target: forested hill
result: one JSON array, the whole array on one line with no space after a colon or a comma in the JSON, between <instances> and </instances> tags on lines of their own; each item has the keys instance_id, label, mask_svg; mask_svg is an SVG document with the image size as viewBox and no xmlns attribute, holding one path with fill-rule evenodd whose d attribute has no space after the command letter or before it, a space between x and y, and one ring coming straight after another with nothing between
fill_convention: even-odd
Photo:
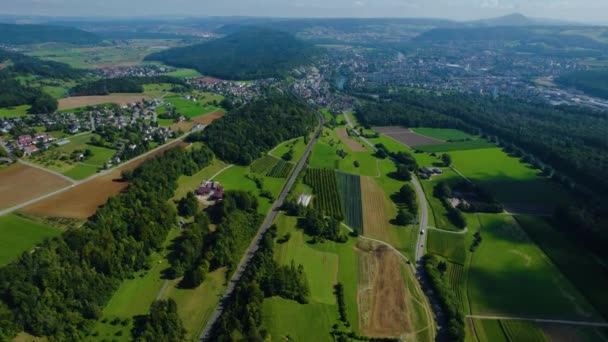
<instances>
[{"instance_id":1,"label":"forested hill","mask_svg":"<svg viewBox=\"0 0 608 342\"><path fill-rule=\"evenodd\" d=\"M608 70L591 70L587 71L577 71L565 74L557 78L557 83L564 86L578 89L590 95L608 99Z\"/></svg>"},{"instance_id":2,"label":"forested hill","mask_svg":"<svg viewBox=\"0 0 608 342\"><path fill-rule=\"evenodd\" d=\"M27 104L31 106L30 112L35 114L40 113L49 113L57 110L57 101L49 95L45 93L40 89L27 86L17 80L17 76L35 76L53 79L79 79L85 75L86 71L71 68L69 65L52 61L47 61L17 53L0 49L0 62L8 66L0 70L0 107L12 107Z\"/></svg>"},{"instance_id":3,"label":"forested hill","mask_svg":"<svg viewBox=\"0 0 608 342\"><path fill-rule=\"evenodd\" d=\"M27 25L5 24L0 24L0 44L17 45L32 44L52 42L80 45L94 44L100 42L101 38L92 33L71 27L50 25Z\"/></svg>"},{"instance_id":4,"label":"forested hill","mask_svg":"<svg viewBox=\"0 0 608 342\"><path fill-rule=\"evenodd\" d=\"M224 118L217 120L202 133L189 135L190 140L204 140L220 159L240 165L247 165L283 141L302 136L308 136L318 122L317 115L298 99L288 95L275 94L265 98L259 99L242 107L229 112Z\"/></svg>"},{"instance_id":5,"label":"forested hill","mask_svg":"<svg viewBox=\"0 0 608 342\"><path fill-rule=\"evenodd\" d=\"M210 42L184 47L170 49L150 55L145 60L161 61L171 66L193 68L204 74L224 79L239 80L244 80L277 77L282 77L290 70L300 65L308 63L317 50L313 46L297 39L288 33L264 28L247 28L238 32Z\"/></svg>"}]
</instances>

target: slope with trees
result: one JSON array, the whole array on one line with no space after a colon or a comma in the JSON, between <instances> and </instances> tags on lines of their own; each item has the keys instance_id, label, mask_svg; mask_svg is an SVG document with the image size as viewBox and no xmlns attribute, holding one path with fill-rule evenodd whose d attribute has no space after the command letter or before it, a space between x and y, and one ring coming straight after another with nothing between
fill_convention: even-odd
<instances>
[{"instance_id":1,"label":"slope with trees","mask_svg":"<svg viewBox=\"0 0 608 342\"><path fill-rule=\"evenodd\" d=\"M28 25L6 24L0 24L0 44L16 45L35 44L52 42L82 45L95 44L101 42L101 38L93 33L71 27L54 25Z\"/></svg>"},{"instance_id":2,"label":"slope with trees","mask_svg":"<svg viewBox=\"0 0 608 342\"><path fill-rule=\"evenodd\" d=\"M193 68L203 74L226 79L238 80L268 78L273 77L278 78L283 76L290 70L300 65L309 63L316 50L309 44L299 40L287 33L271 29L250 27L216 40L202 44L170 49L147 56L145 60L154 61L161 61L169 65L178 67Z\"/></svg>"},{"instance_id":3,"label":"slope with trees","mask_svg":"<svg viewBox=\"0 0 608 342\"><path fill-rule=\"evenodd\" d=\"M239 108L233 110L221 119L217 120L203 132L190 135L188 141L194 141L201 140L207 143L219 158L228 162L243 165L247 165L282 142L291 139L308 135L316 125L317 115L299 100L289 95L277 93L264 98L258 99Z\"/></svg>"}]
</instances>

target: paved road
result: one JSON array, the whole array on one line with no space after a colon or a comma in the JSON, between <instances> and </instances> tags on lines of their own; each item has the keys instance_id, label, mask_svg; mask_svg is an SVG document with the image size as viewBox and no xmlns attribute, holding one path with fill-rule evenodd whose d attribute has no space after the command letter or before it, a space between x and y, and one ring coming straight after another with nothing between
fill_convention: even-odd
<instances>
[{"instance_id":1,"label":"paved road","mask_svg":"<svg viewBox=\"0 0 608 342\"><path fill-rule=\"evenodd\" d=\"M500 320L515 320L530 321L542 323L570 324L571 325L593 326L598 327L608 327L608 323L604 322L590 321L581 321L563 320L549 319L537 318L521 317L499 316L473 315L466 315L467 318L479 319Z\"/></svg>"},{"instance_id":2,"label":"paved road","mask_svg":"<svg viewBox=\"0 0 608 342\"><path fill-rule=\"evenodd\" d=\"M355 128L350 118L349 114L345 112L344 115L346 121L349 127L354 131L355 135L359 137L362 141L368 145L374 150L376 150L375 145L373 144L359 133Z\"/></svg>"},{"instance_id":3,"label":"paved road","mask_svg":"<svg viewBox=\"0 0 608 342\"><path fill-rule=\"evenodd\" d=\"M320 119L320 124L313 138L308 145L305 153L299 161L284 187L278 198L274 203L257 233L239 264L222 296L219 303L200 336L198 341L205 341L209 340L209 335L213 326L222 314L224 308L223 304L231 295L250 262L258 249L259 243L272 224L278 213L287 195L296 181L299 174L305 165L314 144L321 133L324 123L324 117L319 113Z\"/></svg>"},{"instance_id":4,"label":"paved road","mask_svg":"<svg viewBox=\"0 0 608 342\"><path fill-rule=\"evenodd\" d=\"M419 263L424 255L424 246L426 243L427 230L428 226L428 207L426 198L423 190L417 178L413 175L411 182L414 186L417 196L420 200L420 211L419 224L418 239L416 245L415 259L416 263ZM420 233L424 230L423 234Z\"/></svg>"}]
</instances>

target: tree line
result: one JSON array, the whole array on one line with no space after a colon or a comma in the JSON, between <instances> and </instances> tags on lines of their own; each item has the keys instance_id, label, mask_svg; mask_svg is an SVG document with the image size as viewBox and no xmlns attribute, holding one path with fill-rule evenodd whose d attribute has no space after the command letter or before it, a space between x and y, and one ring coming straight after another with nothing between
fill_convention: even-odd
<instances>
[{"instance_id":1,"label":"tree line","mask_svg":"<svg viewBox=\"0 0 608 342\"><path fill-rule=\"evenodd\" d=\"M215 121L213 125L201 132L192 134L188 137L188 141L204 141L221 160L240 165L248 165L254 160L260 157L262 153L270 150L280 143L284 141L303 136L307 136L313 129L317 122L317 115L303 103L291 95L275 93L266 97L257 99L239 108L232 110L224 117Z\"/></svg>"},{"instance_id":2,"label":"tree line","mask_svg":"<svg viewBox=\"0 0 608 342\"><path fill-rule=\"evenodd\" d=\"M231 297L223 303L224 311L214 326L211 332L211 341L233 341L233 332L238 331L249 341L265 341L269 336L269 332L262 326L262 306L264 298L275 296L295 300L301 303L307 303L309 294L308 282L302 266L297 266L292 262L289 266L277 264L273 256L274 240L277 235L277 226L272 226L266 233L260 243L259 248L236 287Z\"/></svg>"},{"instance_id":3,"label":"tree line","mask_svg":"<svg viewBox=\"0 0 608 342\"><path fill-rule=\"evenodd\" d=\"M138 77L126 76L128 77L121 77L108 79L104 79L82 83L70 89L70 96L77 96L102 95L108 95L111 93L144 93L144 85L148 84L167 83L182 86L186 86L184 81L174 77L168 76Z\"/></svg>"},{"instance_id":4,"label":"tree line","mask_svg":"<svg viewBox=\"0 0 608 342\"><path fill-rule=\"evenodd\" d=\"M127 192L112 197L81 228L68 230L59 237L47 240L40 244L33 253L25 252L16 260L0 269L0 336L10 339L22 330L37 336L48 336L57 340L84 340L97 319L101 318L102 310L123 279L133 276L136 271L149 268L149 254L160 249L170 229L175 226L177 215L175 208L169 201L177 187L177 180L180 175L191 175L212 162L212 153L205 147L198 149L173 148L155 159L149 159L133 171Z\"/></svg>"}]
</instances>

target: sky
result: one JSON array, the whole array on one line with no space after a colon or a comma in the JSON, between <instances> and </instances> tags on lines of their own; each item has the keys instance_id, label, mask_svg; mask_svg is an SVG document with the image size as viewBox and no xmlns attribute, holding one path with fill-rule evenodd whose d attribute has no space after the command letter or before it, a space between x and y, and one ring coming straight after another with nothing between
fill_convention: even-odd
<instances>
[{"instance_id":1,"label":"sky","mask_svg":"<svg viewBox=\"0 0 608 342\"><path fill-rule=\"evenodd\" d=\"M517 12L531 17L549 18L590 23L608 24L608 0L219 0L31 0L0 0L0 14L51 16L236 16L317 17L421 17L444 18L459 20L467 20L493 17Z\"/></svg>"}]
</instances>

